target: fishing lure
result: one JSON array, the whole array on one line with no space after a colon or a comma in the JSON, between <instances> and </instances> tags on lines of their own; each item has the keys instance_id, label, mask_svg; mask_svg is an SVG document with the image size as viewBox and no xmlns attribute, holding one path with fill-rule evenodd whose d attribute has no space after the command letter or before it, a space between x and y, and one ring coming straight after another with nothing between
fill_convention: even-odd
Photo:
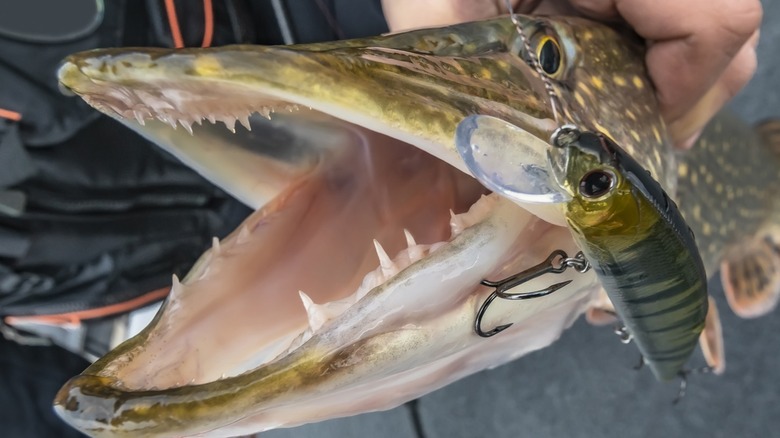
<instances>
[{"instance_id":1,"label":"fishing lure","mask_svg":"<svg viewBox=\"0 0 780 438\"><path fill-rule=\"evenodd\" d=\"M578 245L593 268L616 310L658 380L669 380L678 375L694 350L704 325L708 307L707 281L703 264L692 232L685 222L677 206L645 169L609 138L600 134L573 130L557 137L557 146L565 149L565 161L552 169L559 184L572 198L564 206L566 220Z\"/></svg>"},{"instance_id":2,"label":"fishing lure","mask_svg":"<svg viewBox=\"0 0 780 438\"><path fill-rule=\"evenodd\" d=\"M646 170L608 137L599 133L582 131L570 126L560 128L553 136L546 161L518 166L511 159L497 160L493 148L506 148L506 144L497 145L495 132L520 129L500 120L486 116L472 116L463 121L458 132L458 148L472 172L489 187L522 204L535 201L561 204L566 221L582 254L599 278L625 328L637 345L647 364L659 380L666 381L678 376L695 348L704 325L708 307L706 273L692 233L675 204ZM475 328L481 335L494 335L509 326L505 324L485 333L479 325L492 294L480 310ZM524 277L512 276L513 285L522 284ZM500 179L497 175L509 175L514 170L515 177ZM489 284L500 289L503 281ZM533 298L533 294L513 294Z\"/></svg>"}]
</instances>

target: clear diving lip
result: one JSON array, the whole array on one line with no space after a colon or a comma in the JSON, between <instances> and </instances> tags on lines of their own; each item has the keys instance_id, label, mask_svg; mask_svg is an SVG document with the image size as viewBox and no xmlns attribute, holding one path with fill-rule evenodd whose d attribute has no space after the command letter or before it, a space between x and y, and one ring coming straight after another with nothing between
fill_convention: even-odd
<instances>
[{"instance_id":1,"label":"clear diving lip","mask_svg":"<svg viewBox=\"0 0 780 438\"><path fill-rule=\"evenodd\" d=\"M476 178L487 188L521 205L529 204L556 204L568 201L569 197L557 184L552 173L551 168L560 154L551 153L552 146L538 137L512 124L498 118L486 115L472 115L463 119L457 127L455 141L457 150L472 175Z\"/></svg>"}]
</instances>

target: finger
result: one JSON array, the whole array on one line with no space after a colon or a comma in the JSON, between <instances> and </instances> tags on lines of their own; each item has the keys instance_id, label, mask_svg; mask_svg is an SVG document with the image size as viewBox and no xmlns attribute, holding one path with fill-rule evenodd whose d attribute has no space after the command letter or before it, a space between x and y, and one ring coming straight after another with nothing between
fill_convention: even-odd
<instances>
[{"instance_id":1,"label":"finger","mask_svg":"<svg viewBox=\"0 0 780 438\"><path fill-rule=\"evenodd\" d=\"M514 12L521 14L529 14L538 9L539 6L542 0L520 0L514 7Z\"/></svg>"},{"instance_id":2,"label":"finger","mask_svg":"<svg viewBox=\"0 0 780 438\"><path fill-rule=\"evenodd\" d=\"M668 127L673 141L681 148L686 148L692 145L709 119L743 88L753 75L757 67L756 44L758 37L758 31L755 36L744 45L712 87L707 91L701 99L682 116L669 122Z\"/></svg>"},{"instance_id":3,"label":"finger","mask_svg":"<svg viewBox=\"0 0 780 438\"><path fill-rule=\"evenodd\" d=\"M382 0L382 7L389 29L394 32L403 30L433 26L438 26L485 19L508 13L505 0ZM516 8L524 1L520 0L511 0L512 7ZM525 0L526 2L535 0Z\"/></svg>"},{"instance_id":4,"label":"finger","mask_svg":"<svg viewBox=\"0 0 780 438\"><path fill-rule=\"evenodd\" d=\"M643 24L641 20L649 20L640 14L650 12L642 7L628 12L623 10L622 4L641 3L648 0L625 0L618 4L618 9L643 37L653 41L646 56L649 76L656 86L661 111L667 121L673 121L687 113L717 81L750 37L759 27L761 16L761 6L759 2L751 0L734 1L730 0L690 0L686 2L675 2L673 9L659 16L659 22Z\"/></svg>"},{"instance_id":5,"label":"finger","mask_svg":"<svg viewBox=\"0 0 780 438\"><path fill-rule=\"evenodd\" d=\"M720 29L693 34L683 39L670 40L654 43L649 49L646 58L648 73L655 86L662 114L667 121L671 122L685 115L723 75L726 69L732 64L741 71L749 71L748 79L755 68L754 63L745 64L745 68L739 68L741 62L748 60L745 42L746 38L734 34L724 35ZM739 61L734 65L734 59L739 55ZM740 88L748 80L744 80L739 83Z\"/></svg>"},{"instance_id":6,"label":"finger","mask_svg":"<svg viewBox=\"0 0 780 438\"><path fill-rule=\"evenodd\" d=\"M647 55L648 74L656 87L662 112L667 120L675 120L687 112L719 78L748 39L759 27L762 12L761 5L758 0L595 0L572 0L573 5L585 14L595 18L610 19L620 16L641 36L651 42Z\"/></svg>"},{"instance_id":7,"label":"finger","mask_svg":"<svg viewBox=\"0 0 780 438\"><path fill-rule=\"evenodd\" d=\"M574 8L569 0L544 0L537 7L532 10L532 13L544 15L567 15L572 16L581 14L581 12Z\"/></svg>"},{"instance_id":8,"label":"finger","mask_svg":"<svg viewBox=\"0 0 780 438\"><path fill-rule=\"evenodd\" d=\"M619 0L571 0L572 5L582 14L592 18L596 18L600 20L608 20L620 18L620 15L617 8L617 4ZM659 1L658 3L663 3L663 1Z\"/></svg>"}]
</instances>

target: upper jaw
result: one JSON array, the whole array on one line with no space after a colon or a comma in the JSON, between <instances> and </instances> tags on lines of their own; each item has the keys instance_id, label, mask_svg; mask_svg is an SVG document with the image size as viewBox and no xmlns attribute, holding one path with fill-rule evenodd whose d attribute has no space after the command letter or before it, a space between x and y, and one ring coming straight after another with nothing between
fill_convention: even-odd
<instances>
[{"instance_id":1,"label":"upper jaw","mask_svg":"<svg viewBox=\"0 0 780 438\"><path fill-rule=\"evenodd\" d=\"M132 120L156 118L173 125L180 123L186 127L209 118L224 120L231 127L254 111L267 115L271 112L310 108L417 146L461 170L466 170L453 146L455 127L465 116L478 113L498 116L545 139L554 128L548 98L538 74L522 59L512 53L517 32L508 18L359 40L287 47L233 46L209 49L105 49L74 55L66 59L59 71L61 84L104 112Z\"/></svg>"}]
</instances>

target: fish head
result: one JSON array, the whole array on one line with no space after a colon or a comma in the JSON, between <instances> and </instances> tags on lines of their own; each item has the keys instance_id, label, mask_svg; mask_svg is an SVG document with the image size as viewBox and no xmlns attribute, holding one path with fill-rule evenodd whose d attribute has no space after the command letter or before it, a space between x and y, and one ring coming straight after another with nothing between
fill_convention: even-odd
<instances>
[{"instance_id":1,"label":"fish head","mask_svg":"<svg viewBox=\"0 0 780 438\"><path fill-rule=\"evenodd\" d=\"M664 157L670 145L643 62L643 46L626 33L579 18L516 16L524 34L507 18L395 34L374 38L291 46L235 46L176 50L162 49L102 49L74 55L65 60L59 74L61 85L105 113L131 120L153 118L187 127L207 117L225 122L229 129L255 111L267 117L274 112L309 108L410 143L465 171L452 145L456 125L470 114L493 115L546 139L559 124L570 123L608 135L658 175L674 175ZM555 121L548 85L557 97L561 120ZM534 56L539 62L539 70L530 62Z\"/></svg>"},{"instance_id":2,"label":"fish head","mask_svg":"<svg viewBox=\"0 0 780 438\"><path fill-rule=\"evenodd\" d=\"M498 336L484 340L473 331L476 311L491 292L480 280L506 277L544 259L555 250L578 251L568 230L486 190L466 173L453 141L458 123L471 114L492 114L544 139L557 127L547 86L551 83L566 121L606 132L629 149L643 143L637 158L662 175L672 175L663 160L669 149L660 119L627 123L627 119L651 116L655 100L643 70L640 47L610 28L575 18L518 17L547 77L530 64L525 42L509 17L350 41L275 47L239 46L198 49L104 49L72 55L58 72L63 88L167 148L257 210L237 230L207 251L183 280L174 279L170 294L151 324L69 381L58 393L54 408L64 420L90 435L207 436L238 435L392 407L482 369L496 366L550 344L585 310L599 286L593 273L563 273L555 281L573 281L552 295L519 302L497 300L484 318L484 324L515 323ZM550 278L540 277L523 286L537 290L549 286ZM549 51L557 47L561 64L555 69ZM216 130L203 120L224 122L228 129ZM234 126L237 120L253 131Z\"/></svg>"}]
</instances>

